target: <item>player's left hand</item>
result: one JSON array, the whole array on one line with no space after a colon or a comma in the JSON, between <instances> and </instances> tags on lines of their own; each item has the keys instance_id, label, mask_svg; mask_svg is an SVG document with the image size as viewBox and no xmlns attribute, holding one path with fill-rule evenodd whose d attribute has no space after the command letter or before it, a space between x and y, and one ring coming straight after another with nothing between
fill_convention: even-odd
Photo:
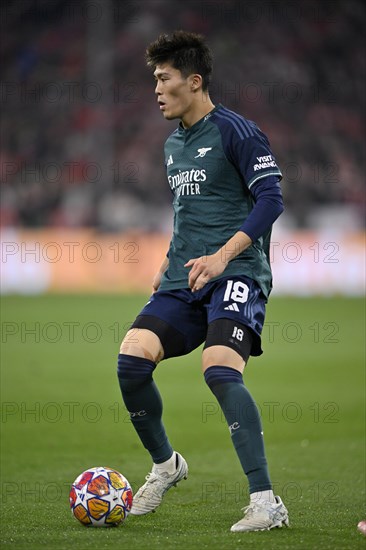
<instances>
[{"instance_id":1,"label":"player's left hand","mask_svg":"<svg viewBox=\"0 0 366 550\"><path fill-rule=\"evenodd\" d=\"M189 286L193 292L202 289L205 285L208 282L213 278L222 274L228 263L224 261L219 251L214 254L191 259L186 263L184 267L191 267L188 278Z\"/></svg>"}]
</instances>

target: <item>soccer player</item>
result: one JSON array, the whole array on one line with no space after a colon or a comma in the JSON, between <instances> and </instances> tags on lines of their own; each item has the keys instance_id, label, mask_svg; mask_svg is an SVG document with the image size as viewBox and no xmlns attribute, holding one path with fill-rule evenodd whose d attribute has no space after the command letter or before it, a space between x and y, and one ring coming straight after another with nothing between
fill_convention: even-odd
<instances>
[{"instance_id":1,"label":"soccer player","mask_svg":"<svg viewBox=\"0 0 366 550\"><path fill-rule=\"evenodd\" d=\"M266 461L260 417L253 398L244 384L242 374L249 357L261 355L261 335L267 299L271 289L271 270L269 260L269 245L272 225L283 209L280 185L281 174L266 137L257 125L219 104L215 106L210 99L208 88L212 71L212 55L202 35L175 30L170 36L163 34L148 47L146 54L147 65L153 70L157 103L166 120L179 119L179 126L165 142L165 161L168 181L173 195L174 225L169 251L153 281L153 293L122 341L118 362L118 377L123 398L134 428L153 461L152 470L134 497L131 514L140 515L154 511L160 504L165 493L188 475L188 466L183 457L172 448L162 422L162 401L152 375L158 363L163 359L187 354L205 342L202 357L204 379L215 396L226 418L233 444L249 484L250 503L244 510L244 517L231 527L231 531L255 531L288 525L288 513L280 498L274 495Z\"/></svg>"}]
</instances>

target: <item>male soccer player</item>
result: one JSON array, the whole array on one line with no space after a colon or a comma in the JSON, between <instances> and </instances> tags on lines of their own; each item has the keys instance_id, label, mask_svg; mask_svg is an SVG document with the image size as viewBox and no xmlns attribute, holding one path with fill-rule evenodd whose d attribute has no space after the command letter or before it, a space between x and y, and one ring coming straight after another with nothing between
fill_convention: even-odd
<instances>
[{"instance_id":1,"label":"male soccer player","mask_svg":"<svg viewBox=\"0 0 366 550\"><path fill-rule=\"evenodd\" d=\"M165 143L165 159L168 181L173 195L174 227L168 253L153 281L153 293L123 340L118 359L118 377L123 398L141 442L151 455L153 465L145 483L134 496L131 514L140 515L153 511L159 506L166 491L188 475L188 466L183 457L171 447L162 422L162 401L151 374L162 359L187 354L204 342L202 362L205 381L217 399L226 418L234 447L249 483L250 502L244 511L244 517L231 527L231 531L255 531L288 525L288 513L280 498L273 493L266 460L260 419L255 403L243 382L242 373L249 356L261 355L261 334L265 313L265 306L271 287L271 271L269 261L269 244L272 224L284 209L279 184L281 173L271 152L267 138L255 124L221 105L215 106L210 99L208 88L212 71L212 55L202 36L178 30L170 36L163 34L147 48L147 65L152 68L156 82L155 92L160 110L167 120L180 119L179 125Z\"/></svg>"}]
</instances>

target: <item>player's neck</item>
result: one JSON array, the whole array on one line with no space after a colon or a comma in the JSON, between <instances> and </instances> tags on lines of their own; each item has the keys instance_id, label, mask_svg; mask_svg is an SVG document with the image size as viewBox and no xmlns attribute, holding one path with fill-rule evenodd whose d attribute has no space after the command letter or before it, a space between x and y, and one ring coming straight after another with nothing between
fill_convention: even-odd
<instances>
[{"instance_id":1,"label":"player's neck","mask_svg":"<svg viewBox=\"0 0 366 550\"><path fill-rule=\"evenodd\" d=\"M182 124L184 128L188 129L205 116L215 108L215 106L212 102L208 94L205 94L191 104L190 109L185 113L181 119Z\"/></svg>"}]
</instances>

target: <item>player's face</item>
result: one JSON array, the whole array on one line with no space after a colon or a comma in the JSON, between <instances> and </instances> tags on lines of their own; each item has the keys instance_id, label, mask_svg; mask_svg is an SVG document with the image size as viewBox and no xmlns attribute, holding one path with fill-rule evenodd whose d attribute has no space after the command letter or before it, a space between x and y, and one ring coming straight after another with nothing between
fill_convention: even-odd
<instances>
[{"instance_id":1,"label":"player's face","mask_svg":"<svg viewBox=\"0 0 366 550\"><path fill-rule=\"evenodd\" d=\"M189 110L192 104L193 98L192 87L192 77L184 78L180 71L165 63L166 64L157 65L154 74L156 85L155 91L159 105L165 119L170 120L178 118L182 119Z\"/></svg>"}]
</instances>

